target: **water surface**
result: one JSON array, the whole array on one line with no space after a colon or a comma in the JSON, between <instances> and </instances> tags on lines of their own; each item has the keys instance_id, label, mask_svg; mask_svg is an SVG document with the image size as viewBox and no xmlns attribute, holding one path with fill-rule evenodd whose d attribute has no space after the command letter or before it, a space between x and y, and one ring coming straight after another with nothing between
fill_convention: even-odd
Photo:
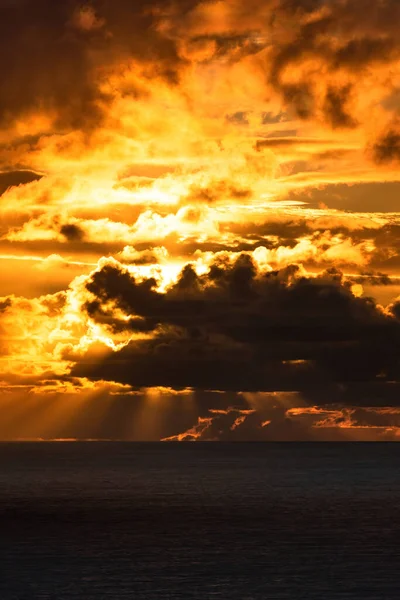
<instances>
[{"instance_id":1,"label":"water surface","mask_svg":"<svg viewBox=\"0 0 400 600\"><path fill-rule=\"evenodd\" d=\"M400 596L399 556L400 552L400 444L224 444L56 443L0 443L0 600L150 599L321 600L397 600Z\"/></svg>"}]
</instances>

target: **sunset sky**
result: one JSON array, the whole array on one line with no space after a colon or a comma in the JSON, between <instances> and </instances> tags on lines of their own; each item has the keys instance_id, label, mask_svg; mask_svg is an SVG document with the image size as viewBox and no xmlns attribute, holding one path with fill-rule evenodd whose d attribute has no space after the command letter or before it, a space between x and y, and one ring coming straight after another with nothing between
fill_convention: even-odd
<instances>
[{"instance_id":1,"label":"sunset sky","mask_svg":"<svg viewBox=\"0 0 400 600\"><path fill-rule=\"evenodd\" d=\"M400 440L400 2L396 0L93 0L0 0L0 262L0 439L241 440Z\"/></svg>"}]
</instances>

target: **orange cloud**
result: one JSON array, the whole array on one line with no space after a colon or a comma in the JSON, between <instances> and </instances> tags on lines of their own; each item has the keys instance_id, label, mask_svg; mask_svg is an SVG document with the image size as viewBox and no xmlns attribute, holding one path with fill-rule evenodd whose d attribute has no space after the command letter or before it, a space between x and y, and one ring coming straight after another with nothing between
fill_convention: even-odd
<instances>
[{"instance_id":1,"label":"orange cloud","mask_svg":"<svg viewBox=\"0 0 400 600\"><path fill-rule=\"evenodd\" d=\"M307 420L307 432L297 430L296 436L321 435L328 429L355 431L370 427L397 439L397 413L374 410L361 413L350 403L322 408L310 391L326 380L333 398L345 396L345 388L365 379L383 386L386 394L399 377L396 355L400 258L398 197L400 148L400 46L398 36L399 2L364 0L361 20L359 1L309 2L305 0L196 0L184 6L181 1L92 3L43 1L41 11L26 0L4 5L0 27L0 63L5 83L0 92L0 258L2 266L0 293L0 374L11 386L25 385L29 381L53 380L57 395L77 369L86 390L118 372L117 391L108 389L103 412L111 410L113 394L134 397L135 382L125 382L132 361L144 368L136 373L158 417L152 430L147 408L139 414L153 440L163 429L164 413L157 398L205 388L252 395L249 408L228 403L194 410L178 434L159 435L168 439L203 439L232 438L275 436L291 439L290 426ZM279 419L255 408L273 390L290 395L280 399ZM239 374L244 365L261 387L257 389ZM44 415L46 402L34 400L36 412ZM39 385L29 394L45 396L50 391ZM291 405L306 390L310 397L299 406ZM220 372L230 364L230 386Z\"/></svg>"}]
</instances>

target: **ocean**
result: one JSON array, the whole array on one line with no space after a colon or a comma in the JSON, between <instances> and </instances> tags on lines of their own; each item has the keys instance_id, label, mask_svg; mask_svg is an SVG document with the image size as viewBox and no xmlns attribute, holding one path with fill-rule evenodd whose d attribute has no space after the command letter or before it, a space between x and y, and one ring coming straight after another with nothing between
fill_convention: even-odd
<instances>
[{"instance_id":1,"label":"ocean","mask_svg":"<svg viewBox=\"0 0 400 600\"><path fill-rule=\"evenodd\" d=\"M0 600L98 600L102 599L169 600L212 599L237 600L398 600L400 596L400 444L258 443L85 443L0 443Z\"/></svg>"}]
</instances>

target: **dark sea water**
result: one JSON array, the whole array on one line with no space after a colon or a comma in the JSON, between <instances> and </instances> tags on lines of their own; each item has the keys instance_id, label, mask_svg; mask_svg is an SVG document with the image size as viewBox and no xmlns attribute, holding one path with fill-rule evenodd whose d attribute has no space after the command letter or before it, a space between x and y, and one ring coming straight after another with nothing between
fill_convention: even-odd
<instances>
[{"instance_id":1,"label":"dark sea water","mask_svg":"<svg viewBox=\"0 0 400 600\"><path fill-rule=\"evenodd\" d=\"M63 599L238 599L399 600L400 592L400 444L232 444L20 443L0 445L0 600Z\"/></svg>"}]
</instances>

